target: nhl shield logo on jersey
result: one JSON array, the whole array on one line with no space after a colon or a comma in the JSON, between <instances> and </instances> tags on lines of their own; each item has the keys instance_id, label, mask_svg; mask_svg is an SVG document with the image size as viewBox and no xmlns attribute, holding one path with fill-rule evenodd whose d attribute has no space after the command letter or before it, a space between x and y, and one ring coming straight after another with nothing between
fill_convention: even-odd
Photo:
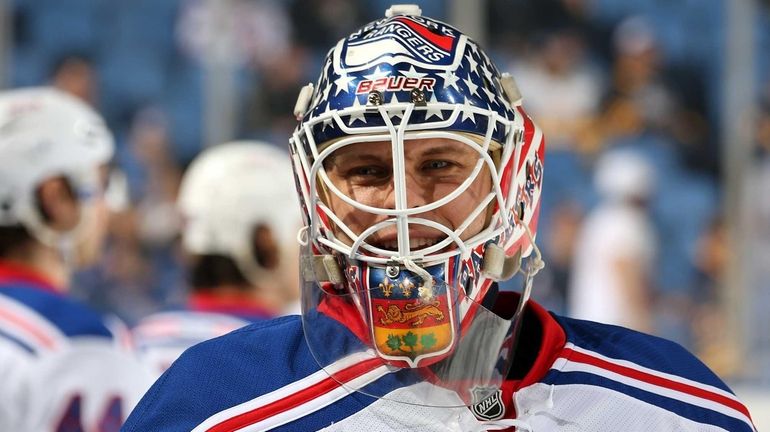
<instances>
[{"instance_id":1,"label":"nhl shield logo on jersey","mask_svg":"<svg viewBox=\"0 0 770 432\"><path fill-rule=\"evenodd\" d=\"M452 316L452 297L444 284L435 284L430 295L426 295L421 279L409 271L401 271L397 277L388 277L385 273L385 269L373 268L369 276L370 287L368 291L368 299L370 303L369 316L375 348L382 357L391 360L400 360L416 367L421 360L446 353L453 346L455 333L453 329L454 323Z\"/></svg>"},{"instance_id":2,"label":"nhl shield logo on jersey","mask_svg":"<svg viewBox=\"0 0 770 432\"><path fill-rule=\"evenodd\" d=\"M502 399L502 390L488 387L475 387L471 390L474 403L471 407L472 411L477 418L484 420L496 420L502 418L505 414L505 406Z\"/></svg>"}]
</instances>

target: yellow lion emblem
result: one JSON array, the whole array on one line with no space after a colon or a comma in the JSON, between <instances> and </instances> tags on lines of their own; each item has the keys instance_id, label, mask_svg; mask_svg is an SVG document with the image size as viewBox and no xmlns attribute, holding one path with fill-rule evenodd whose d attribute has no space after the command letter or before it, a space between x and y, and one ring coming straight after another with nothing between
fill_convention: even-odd
<instances>
[{"instance_id":1,"label":"yellow lion emblem","mask_svg":"<svg viewBox=\"0 0 770 432\"><path fill-rule=\"evenodd\" d=\"M376 310L384 315L379 321L384 325L395 323L403 323L416 320L410 323L413 326L418 326L422 324L427 317L433 317L438 321L444 320L444 313L438 307L440 304L438 300L431 303L425 304L416 303L405 305L404 310L402 310L395 305L388 306L387 311L379 304Z\"/></svg>"}]
</instances>

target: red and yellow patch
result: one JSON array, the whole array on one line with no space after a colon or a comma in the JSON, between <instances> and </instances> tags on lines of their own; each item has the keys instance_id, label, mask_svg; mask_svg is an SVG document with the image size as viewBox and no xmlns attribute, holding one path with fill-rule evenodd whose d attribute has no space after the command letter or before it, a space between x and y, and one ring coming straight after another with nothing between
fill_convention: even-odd
<instances>
[{"instance_id":1,"label":"red and yellow patch","mask_svg":"<svg viewBox=\"0 0 770 432\"><path fill-rule=\"evenodd\" d=\"M437 284L428 290L424 288L420 278L408 271L401 271L398 277L390 278L385 275L383 270L375 268L370 274L368 282L372 288L368 289L369 319L374 347L383 358L395 361L403 361L412 366L423 365L423 359L439 360L440 356L450 350L455 340L453 309L451 302L452 297L444 284ZM430 268L435 272L434 277L443 277L443 268Z\"/></svg>"}]
</instances>

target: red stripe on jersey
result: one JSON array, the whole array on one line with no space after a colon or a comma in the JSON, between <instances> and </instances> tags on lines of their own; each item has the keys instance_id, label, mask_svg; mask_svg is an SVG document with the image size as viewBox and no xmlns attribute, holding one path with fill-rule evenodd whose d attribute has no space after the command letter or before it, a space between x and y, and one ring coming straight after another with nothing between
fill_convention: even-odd
<instances>
[{"instance_id":1,"label":"red stripe on jersey","mask_svg":"<svg viewBox=\"0 0 770 432\"><path fill-rule=\"evenodd\" d=\"M312 386L299 391L291 395L233 417L208 429L207 432L233 432L304 404L324 395L341 386L340 382L346 383L383 365L383 359L373 358L362 362L340 371Z\"/></svg>"},{"instance_id":2,"label":"red stripe on jersey","mask_svg":"<svg viewBox=\"0 0 770 432\"><path fill-rule=\"evenodd\" d=\"M40 272L32 268L19 263L0 260L0 284L11 283L26 283L43 290L53 292L62 292L64 289L55 285L44 275Z\"/></svg>"},{"instance_id":3,"label":"red stripe on jersey","mask_svg":"<svg viewBox=\"0 0 770 432\"><path fill-rule=\"evenodd\" d=\"M245 292L241 293L215 294L209 291L204 291L200 292L193 292L188 297L188 308L194 311L219 313L252 319L269 319L280 315L280 311L273 310L266 304L253 297L253 294Z\"/></svg>"},{"instance_id":4,"label":"red stripe on jersey","mask_svg":"<svg viewBox=\"0 0 770 432\"><path fill-rule=\"evenodd\" d=\"M11 311L0 308L0 320L3 320L22 330L38 343L46 348L53 349L57 346L56 340L47 335L44 330L38 328L35 324L28 321L23 317L16 314Z\"/></svg>"},{"instance_id":5,"label":"red stripe on jersey","mask_svg":"<svg viewBox=\"0 0 770 432\"><path fill-rule=\"evenodd\" d=\"M371 340L370 329L364 320L358 309L353 305L352 301L348 301L348 297L341 295L326 295L318 307L319 312L333 319L343 325L349 330L361 341L368 344ZM364 266L365 273L367 266Z\"/></svg>"},{"instance_id":6,"label":"red stripe on jersey","mask_svg":"<svg viewBox=\"0 0 770 432\"><path fill-rule=\"evenodd\" d=\"M566 347L562 352L562 356L570 361L592 365L610 371L657 386L663 387L715 402L735 410L743 414L748 418L751 418L747 409L744 405L737 401L728 397L691 385L641 371L629 367L616 364Z\"/></svg>"}]
</instances>

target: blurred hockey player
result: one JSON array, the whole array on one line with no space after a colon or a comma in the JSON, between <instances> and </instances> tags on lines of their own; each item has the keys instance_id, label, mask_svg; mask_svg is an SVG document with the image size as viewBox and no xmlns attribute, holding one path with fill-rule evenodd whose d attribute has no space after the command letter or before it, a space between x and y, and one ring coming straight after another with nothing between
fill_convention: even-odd
<instances>
[{"instance_id":1,"label":"blurred hockey player","mask_svg":"<svg viewBox=\"0 0 770 432\"><path fill-rule=\"evenodd\" d=\"M189 278L191 289L185 310L161 312L145 318L134 329L135 344L142 357L160 375L184 350L195 344L224 334L248 324L299 311L296 234L301 225L289 156L269 144L249 141L243 141L217 145L201 153L188 168L182 180L177 205L185 223L181 241L190 261Z\"/></svg>"},{"instance_id":2,"label":"blurred hockey player","mask_svg":"<svg viewBox=\"0 0 770 432\"><path fill-rule=\"evenodd\" d=\"M651 282L656 251L656 233L647 204L654 189L654 169L643 156L627 149L613 149L602 155L597 162L594 182L601 199L599 205L588 214L578 237L568 296L570 316L616 325L648 332L653 331L653 287Z\"/></svg>"},{"instance_id":3,"label":"blurred hockey player","mask_svg":"<svg viewBox=\"0 0 770 432\"><path fill-rule=\"evenodd\" d=\"M108 163L113 153L113 139L100 116L82 102L60 91L48 87L0 91L0 430L28 432L113 431L118 429L152 378L124 344L125 339L111 331L112 326L94 311L67 296L70 272L77 267L92 263L98 258L108 222L108 211L105 198Z\"/></svg>"},{"instance_id":4,"label":"blurred hockey player","mask_svg":"<svg viewBox=\"0 0 770 432\"><path fill-rule=\"evenodd\" d=\"M556 316L529 299L534 275L544 265L534 241L540 204L545 144L542 134L525 112L512 76L500 73L485 52L472 40L450 25L422 16L417 6L402 4L339 42L328 54L316 84L302 89L294 111L300 121L289 143L306 225L301 238L302 314L247 327L189 349L148 392L127 421L125 431L443 431L517 430L522 431L753 431L748 411L716 376L684 349L670 342L621 328ZM523 272L523 292L499 292L496 282L510 278Z\"/></svg>"}]
</instances>

